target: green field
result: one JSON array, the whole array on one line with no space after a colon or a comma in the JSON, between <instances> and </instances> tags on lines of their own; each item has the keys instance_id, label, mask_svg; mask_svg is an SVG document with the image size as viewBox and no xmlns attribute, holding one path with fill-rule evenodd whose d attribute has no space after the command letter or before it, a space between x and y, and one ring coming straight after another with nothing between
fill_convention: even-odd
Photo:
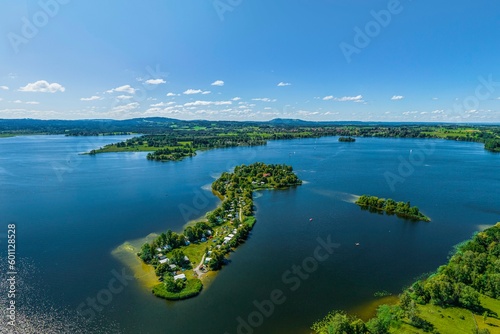
<instances>
[{"instance_id":1,"label":"green field","mask_svg":"<svg viewBox=\"0 0 500 334\"><path fill-rule=\"evenodd\" d=\"M188 279L186 283L186 287L181 291L177 293L172 293L174 292L167 291L165 284L161 283L153 287L152 291L155 296L165 299L170 300L180 300L189 298L197 296L201 291L203 287L202 282L198 279Z\"/></svg>"}]
</instances>

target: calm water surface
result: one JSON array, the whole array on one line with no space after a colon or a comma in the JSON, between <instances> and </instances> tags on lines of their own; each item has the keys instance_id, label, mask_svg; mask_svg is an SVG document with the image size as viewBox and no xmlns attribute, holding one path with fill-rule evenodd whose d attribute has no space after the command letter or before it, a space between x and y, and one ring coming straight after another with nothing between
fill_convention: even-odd
<instances>
[{"instance_id":1,"label":"calm water surface","mask_svg":"<svg viewBox=\"0 0 500 334\"><path fill-rule=\"evenodd\" d=\"M144 153L114 153L92 156L78 154L126 137L79 138L59 136L29 136L0 139L0 253L5 260L7 223L15 223L17 227L17 253L25 294L19 299L21 320L41 332L106 333L238 333L239 318L258 324L253 333L308 333L310 324L332 309L354 310L373 299L374 292L384 290L397 293L417 276L444 263L452 246L469 237L475 231L500 220L500 173L500 155L485 152L481 144L436 140L386 139L359 138L355 143L339 143L336 138L328 138L270 142L267 146L211 150L180 162L159 163L147 161ZM110 254L112 250L124 242L168 229L180 230L186 222L216 207L218 201L206 187L223 171L229 171L234 165L256 161L290 164L305 183L299 187L283 191L263 191L256 195L257 223L247 243L230 256L231 263L221 271L214 283L197 298L177 303L168 302L155 298L136 282L124 279L118 293L108 294L110 281L125 267ZM409 200L432 219L432 223L416 223L363 211L350 202L352 195L372 194L397 200ZM301 278L290 271L315 253L319 237L339 245L329 257ZM269 299L273 290L280 290L285 300L261 321L255 312L258 304ZM99 304L92 321L77 315L77 308L98 296L106 303ZM387 175L398 182L391 185Z\"/></svg>"}]
</instances>

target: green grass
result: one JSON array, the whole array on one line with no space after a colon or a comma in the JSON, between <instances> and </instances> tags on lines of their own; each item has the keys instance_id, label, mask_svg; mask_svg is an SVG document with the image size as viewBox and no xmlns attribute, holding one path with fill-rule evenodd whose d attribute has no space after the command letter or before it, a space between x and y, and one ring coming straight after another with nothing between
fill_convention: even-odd
<instances>
[{"instance_id":1,"label":"green grass","mask_svg":"<svg viewBox=\"0 0 500 334\"><path fill-rule=\"evenodd\" d=\"M444 308L434 305L429 304L420 306L418 308L421 312L419 316L433 324L439 333L444 334L470 334L476 328L473 315L470 311L460 308L452 307L448 308Z\"/></svg>"},{"instance_id":2,"label":"green grass","mask_svg":"<svg viewBox=\"0 0 500 334\"><path fill-rule=\"evenodd\" d=\"M476 320L479 329L487 328L491 334L500 334L500 300L498 300L482 295L480 299L482 306L487 309L491 312L496 313L496 316L492 315L488 317L485 324L482 315L475 315Z\"/></svg>"},{"instance_id":3,"label":"green grass","mask_svg":"<svg viewBox=\"0 0 500 334\"><path fill-rule=\"evenodd\" d=\"M244 219L244 223L248 225L252 228L253 228L253 227L256 222L256 218L253 216L249 216Z\"/></svg>"},{"instance_id":4,"label":"green grass","mask_svg":"<svg viewBox=\"0 0 500 334\"><path fill-rule=\"evenodd\" d=\"M155 296L169 300L178 300L187 299L198 295L201 291L203 287L202 282L198 279L188 279L187 282L186 287L178 293L174 293L167 291L165 284L161 283L153 287L152 292Z\"/></svg>"},{"instance_id":5,"label":"green grass","mask_svg":"<svg viewBox=\"0 0 500 334\"><path fill-rule=\"evenodd\" d=\"M500 334L500 319L496 315L489 316L485 323L482 314L474 314L470 311L462 308L453 307L445 308L430 304L417 306L420 312L419 316L434 325L435 330L441 334L468 334L472 333L476 326L480 329L487 328L491 334ZM492 312L500 315L500 301L481 294L481 305ZM392 328L391 333L412 334L421 334L426 333L422 330L411 326L406 322L399 328Z\"/></svg>"},{"instance_id":6,"label":"green grass","mask_svg":"<svg viewBox=\"0 0 500 334\"><path fill-rule=\"evenodd\" d=\"M436 138L450 139L460 138L464 138L468 136L473 138L477 135L481 133L481 130L469 128L459 128L457 129L437 129L430 131L422 131L422 135L423 134L429 135Z\"/></svg>"},{"instance_id":7,"label":"green grass","mask_svg":"<svg viewBox=\"0 0 500 334\"><path fill-rule=\"evenodd\" d=\"M103 153L126 152L153 152L162 149L167 149L165 148L173 149L179 147L183 147L182 145L178 146L171 146L155 147L149 146L146 144L131 146L123 147L119 147L114 144L110 144L112 145L106 145L106 146L95 150L95 154ZM190 143L188 142L182 142L185 143Z\"/></svg>"},{"instance_id":8,"label":"green grass","mask_svg":"<svg viewBox=\"0 0 500 334\"><path fill-rule=\"evenodd\" d=\"M4 138L13 137L16 135L10 134L0 133L0 138Z\"/></svg>"},{"instance_id":9,"label":"green grass","mask_svg":"<svg viewBox=\"0 0 500 334\"><path fill-rule=\"evenodd\" d=\"M202 258L205 253L206 248L208 248L210 244L209 245L209 241L205 242L199 243L192 243L188 246L187 246L180 248L184 253L190 260L190 261L193 265L193 267L196 267L200 262Z\"/></svg>"}]
</instances>

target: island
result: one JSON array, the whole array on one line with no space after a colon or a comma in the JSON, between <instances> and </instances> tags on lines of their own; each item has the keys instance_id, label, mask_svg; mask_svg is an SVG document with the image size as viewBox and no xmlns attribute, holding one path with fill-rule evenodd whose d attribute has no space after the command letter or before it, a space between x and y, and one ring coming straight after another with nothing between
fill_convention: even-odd
<instances>
[{"instance_id":1,"label":"island","mask_svg":"<svg viewBox=\"0 0 500 334\"><path fill-rule=\"evenodd\" d=\"M386 199L368 195L363 195L358 198L358 200L354 203L365 209L368 209L375 212L385 212L390 215L396 214L399 217L417 221L421 221L430 222L430 218L421 213L418 207L414 206L412 207L409 202L397 202L392 199Z\"/></svg>"},{"instance_id":2,"label":"island","mask_svg":"<svg viewBox=\"0 0 500 334\"><path fill-rule=\"evenodd\" d=\"M355 138L348 136L350 137L345 137L341 136L343 137L339 137L338 141L341 142L355 142L356 140Z\"/></svg>"},{"instance_id":3,"label":"island","mask_svg":"<svg viewBox=\"0 0 500 334\"><path fill-rule=\"evenodd\" d=\"M168 229L167 233L162 233L151 242L143 244L138 255L143 262L154 267L159 283L151 289L154 295L168 300L179 300L188 298L198 295L203 288L203 284L200 279L206 272L220 270L226 263L226 256L246 240L256 221L254 215L253 192L257 190L270 189L285 189L303 184L301 180L295 174L292 167L282 164L267 164L258 162L250 165L243 165L235 167L233 173L225 172L212 184L212 192L221 199L221 204L214 210L206 214L205 219L188 225L181 235Z\"/></svg>"},{"instance_id":4,"label":"island","mask_svg":"<svg viewBox=\"0 0 500 334\"><path fill-rule=\"evenodd\" d=\"M500 326L500 276L499 272L500 262L500 222L495 225L474 235L471 239L456 246L447 264L439 267L437 271L418 280L400 294L396 302L392 305L383 304L379 306L375 317L365 322L354 315L350 315L342 311L332 311L324 318L314 323L311 328L318 334L340 334L347 333L358 334L381 333L439 333L443 334L472 333L482 334L497 333Z\"/></svg>"}]
</instances>

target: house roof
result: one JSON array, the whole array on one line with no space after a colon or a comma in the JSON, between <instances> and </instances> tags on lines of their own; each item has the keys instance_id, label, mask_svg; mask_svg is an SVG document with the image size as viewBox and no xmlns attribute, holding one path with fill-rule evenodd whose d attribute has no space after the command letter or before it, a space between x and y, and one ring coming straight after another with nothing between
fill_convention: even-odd
<instances>
[{"instance_id":1,"label":"house roof","mask_svg":"<svg viewBox=\"0 0 500 334\"><path fill-rule=\"evenodd\" d=\"M174 280L182 279L186 279L186 275L184 274L178 274L180 275L175 275L174 278Z\"/></svg>"}]
</instances>

